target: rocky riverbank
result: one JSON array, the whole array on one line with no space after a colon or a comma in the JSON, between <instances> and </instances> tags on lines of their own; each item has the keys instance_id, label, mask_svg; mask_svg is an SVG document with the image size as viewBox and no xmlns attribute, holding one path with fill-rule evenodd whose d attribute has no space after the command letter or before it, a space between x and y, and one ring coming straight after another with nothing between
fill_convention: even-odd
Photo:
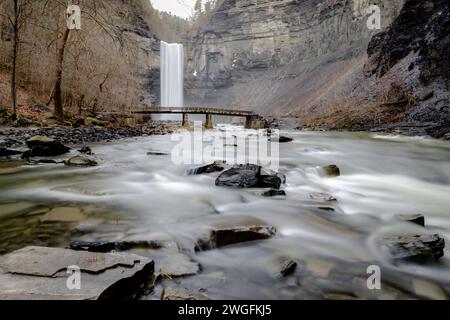
<instances>
[{"instance_id":1,"label":"rocky riverbank","mask_svg":"<svg viewBox=\"0 0 450 320\"><path fill-rule=\"evenodd\" d=\"M175 131L180 125L176 122L151 122L151 123L133 126L109 127L91 126L93 127L81 127L77 128L65 126L57 126L40 128L32 127L23 127L19 128L7 127L0 127L0 148L11 149L18 149L23 150L26 146L26 140L34 136L45 136L56 140L65 145L76 146L81 146L88 143L109 142L125 138L129 138L143 136L162 135L169 134Z\"/></svg>"}]
</instances>

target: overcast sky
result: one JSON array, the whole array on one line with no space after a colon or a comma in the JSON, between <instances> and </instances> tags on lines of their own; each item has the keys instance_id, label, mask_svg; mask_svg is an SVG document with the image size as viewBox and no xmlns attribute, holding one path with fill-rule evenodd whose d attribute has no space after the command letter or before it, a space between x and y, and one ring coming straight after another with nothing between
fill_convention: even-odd
<instances>
[{"instance_id":1,"label":"overcast sky","mask_svg":"<svg viewBox=\"0 0 450 320\"><path fill-rule=\"evenodd\" d=\"M150 0L153 5L153 7L161 11L165 11L184 18L188 18L191 17L196 0Z\"/></svg>"}]
</instances>

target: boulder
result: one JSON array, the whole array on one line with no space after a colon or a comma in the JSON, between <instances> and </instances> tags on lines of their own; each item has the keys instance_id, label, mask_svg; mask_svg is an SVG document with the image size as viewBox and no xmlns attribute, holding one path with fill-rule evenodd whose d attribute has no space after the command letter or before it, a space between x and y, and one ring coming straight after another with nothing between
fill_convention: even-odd
<instances>
[{"instance_id":1,"label":"boulder","mask_svg":"<svg viewBox=\"0 0 450 320\"><path fill-rule=\"evenodd\" d=\"M296 262L292 260L288 260L287 262L286 260L282 267L280 272L283 277L286 277L294 273L297 267L297 263Z\"/></svg>"},{"instance_id":2,"label":"boulder","mask_svg":"<svg viewBox=\"0 0 450 320\"><path fill-rule=\"evenodd\" d=\"M444 255L445 240L435 233L434 235L399 236L392 236L383 238L383 243L382 245L387 247L393 259L397 261L402 261L424 263L432 261L436 261Z\"/></svg>"},{"instance_id":3,"label":"boulder","mask_svg":"<svg viewBox=\"0 0 450 320\"><path fill-rule=\"evenodd\" d=\"M283 178L282 176L274 175L261 175L257 177L258 180L256 185L255 186L255 187L266 188L279 189L283 183Z\"/></svg>"},{"instance_id":4,"label":"boulder","mask_svg":"<svg viewBox=\"0 0 450 320\"><path fill-rule=\"evenodd\" d=\"M423 215L419 214L405 214L403 215L399 215L398 214L397 219L401 221L408 222L424 227L425 227L425 218Z\"/></svg>"},{"instance_id":5,"label":"boulder","mask_svg":"<svg viewBox=\"0 0 450 320\"><path fill-rule=\"evenodd\" d=\"M330 165L322 168L327 176L332 177L339 177L341 175L340 168L338 166L334 165Z\"/></svg>"},{"instance_id":6,"label":"boulder","mask_svg":"<svg viewBox=\"0 0 450 320\"><path fill-rule=\"evenodd\" d=\"M183 288L180 288L166 287L163 292L162 296L162 300L184 301L208 300L210 299L205 295L204 294L197 291L192 290Z\"/></svg>"},{"instance_id":7,"label":"boulder","mask_svg":"<svg viewBox=\"0 0 450 320\"><path fill-rule=\"evenodd\" d=\"M129 299L134 298L144 285L154 276L154 264L152 260L135 255L125 255L90 253L56 248L34 247L28 247L0 257L0 300L58 300ZM69 288L68 284L72 283L69 278L77 268L80 273L80 289Z\"/></svg>"},{"instance_id":8,"label":"boulder","mask_svg":"<svg viewBox=\"0 0 450 320\"><path fill-rule=\"evenodd\" d=\"M236 166L222 173L216 180L216 186L221 186L235 188L249 188L257 186L259 176L261 175L261 167L256 165L249 165L242 165Z\"/></svg>"},{"instance_id":9,"label":"boulder","mask_svg":"<svg viewBox=\"0 0 450 320\"><path fill-rule=\"evenodd\" d=\"M222 172L225 168L225 162L223 161L217 161L212 164L211 164L201 167L189 170L187 173L189 175L196 175L212 173L217 172Z\"/></svg>"},{"instance_id":10,"label":"boulder","mask_svg":"<svg viewBox=\"0 0 450 320\"><path fill-rule=\"evenodd\" d=\"M42 136L34 136L26 141L27 145L30 150L23 154L22 158L37 157L42 157L57 156L65 154L70 152L70 148L65 146L58 141L54 139Z\"/></svg>"},{"instance_id":11,"label":"boulder","mask_svg":"<svg viewBox=\"0 0 450 320\"><path fill-rule=\"evenodd\" d=\"M96 166L98 163L95 161L83 156L75 156L69 159L70 160L65 161L65 165L70 166L82 166L87 167L92 166Z\"/></svg>"},{"instance_id":12,"label":"boulder","mask_svg":"<svg viewBox=\"0 0 450 320\"><path fill-rule=\"evenodd\" d=\"M282 174L277 173L272 175L262 174L262 167L257 165L248 164L246 165L242 165L236 166L230 169L223 172L216 180L216 186L219 186L235 188L255 188L253 187L268 188L279 189L286 181L286 177Z\"/></svg>"},{"instance_id":13,"label":"boulder","mask_svg":"<svg viewBox=\"0 0 450 320\"><path fill-rule=\"evenodd\" d=\"M280 136L278 140L279 143L286 143L291 142L295 139L289 137L281 136Z\"/></svg>"}]
</instances>

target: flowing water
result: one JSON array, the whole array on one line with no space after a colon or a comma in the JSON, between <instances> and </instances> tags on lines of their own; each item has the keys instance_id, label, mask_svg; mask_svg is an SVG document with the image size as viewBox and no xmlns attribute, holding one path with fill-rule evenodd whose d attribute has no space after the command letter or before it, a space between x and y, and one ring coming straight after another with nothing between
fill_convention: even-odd
<instances>
[{"instance_id":1,"label":"flowing water","mask_svg":"<svg viewBox=\"0 0 450 320\"><path fill-rule=\"evenodd\" d=\"M289 132L283 133L294 138L292 143L280 144L280 169L287 177L286 198L263 198L260 190L235 190L216 187L214 182L217 174L186 176L186 170L194 166L173 164L170 155L146 155L150 150L169 154L176 143L167 136L157 136L127 140L111 144L92 146L100 165L93 168L68 168L61 165L29 166L19 162L0 162L0 251L4 253L29 245L66 246L73 240L94 241L114 241L129 237L175 240L178 248L202 265L199 275L163 281L148 298L157 299L163 286L177 286L204 291L210 298L239 299L336 299L345 298L390 299L422 298L445 299L450 295L450 270L449 251L436 263L422 265L393 263L377 242L385 235L411 235L437 232L450 244L450 145L446 142L426 139L368 134ZM194 244L212 225L251 222L256 219L276 228L278 233L271 239L231 246L203 252L194 252ZM371 265L381 266L382 290L368 290L367 285L367 268ZM426 216L427 229L396 220L397 214L422 213ZM295 275L283 279L279 274L281 265L287 258L299 262ZM336 163L343 174L337 178L324 177L318 167ZM311 199L310 195L318 192L334 195L338 202L327 202ZM155 256L155 252L140 249L138 254Z\"/></svg>"}]
</instances>

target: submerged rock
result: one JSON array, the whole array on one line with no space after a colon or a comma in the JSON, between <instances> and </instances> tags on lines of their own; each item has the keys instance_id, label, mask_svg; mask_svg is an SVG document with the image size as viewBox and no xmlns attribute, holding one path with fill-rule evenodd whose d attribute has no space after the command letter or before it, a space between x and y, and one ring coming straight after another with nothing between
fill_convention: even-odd
<instances>
[{"instance_id":1,"label":"submerged rock","mask_svg":"<svg viewBox=\"0 0 450 320\"><path fill-rule=\"evenodd\" d=\"M170 279L195 275L200 272L200 265L196 262L191 259L187 256L183 254L170 254L159 260L158 264L160 267L159 272L162 278Z\"/></svg>"},{"instance_id":2,"label":"submerged rock","mask_svg":"<svg viewBox=\"0 0 450 320\"><path fill-rule=\"evenodd\" d=\"M170 154L166 153L154 151L151 151L146 153L148 154L146 155L151 156L166 156Z\"/></svg>"},{"instance_id":3,"label":"submerged rock","mask_svg":"<svg viewBox=\"0 0 450 320\"><path fill-rule=\"evenodd\" d=\"M97 162L86 157L80 156L75 156L69 159L70 160L65 161L65 165L70 166L87 166L85 167L91 166L95 166L99 164Z\"/></svg>"},{"instance_id":4,"label":"submerged rock","mask_svg":"<svg viewBox=\"0 0 450 320\"><path fill-rule=\"evenodd\" d=\"M186 301L205 300L209 300L209 298L204 294L200 292L188 289L168 287L164 289L162 296L162 300Z\"/></svg>"},{"instance_id":5,"label":"submerged rock","mask_svg":"<svg viewBox=\"0 0 450 320\"><path fill-rule=\"evenodd\" d=\"M286 178L283 174L263 175L262 172L262 167L257 165L248 164L246 165L242 165L236 166L222 173L216 180L216 186L219 186L235 188L251 188L255 187L268 188L279 189L284 182L285 184Z\"/></svg>"},{"instance_id":6,"label":"submerged rock","mask_svg":"<svg viewBox=\"0 0 450 320\"><path fill-rule=\"evenodd\" d=\"M283 277L286 277L294 273L297 267L297 263L296 262L292 260L287 260L283 265L280 272Z\"/></svg>"},{"instance_id":7,"label":"submerged rock","mask_svg":"<svg viewBox=\"0 0 450 320\"><path fill-rule=\"evenodd\" d=\"M131 299L138 293L143 285L153 277L154 271L154 264L152 260L135 255L121 255L90 253L56 248L34 247L28 247L0 257L0 300L43 300L47 299L70 300L105 299ZM80 272L81 281L79 289L75 290L69 287L67 283L72 284L69 278L76 271Z\"/></svg>"},{"instance_id":8,"label":"submerged rock","mask_svg":"<svg viewBox=\"0 0 450 320\"><path fill-rule=\"evenodd\" d=\"M321 192L314 192L316 193L312 193L309 195L310 199L317 201L330 202L335 202L338 200L332 195L327 193Z\"/></svg>"},{"instance_id":9,"label":"submerged rock","mask_svg":"<svg viewBox=\"0 0 450 320\"><path fill-rule=\"evenodd\" d=\"M238 226L226 228L217 228L211 231L210 235L208 240L199 240L196 247L196 251L200 251L223 247L230 245L248 242L252 241L269 239L276 234L276 230L273 226L265 225L258 225L254 225Z\"/></svg>"},{"instance_id":10,"label":"submerged rock","mask_svg":"<svg viewBox=\"0 0 450 320\"><path fill-rule=\"evenodd\" d=\"M211 164L201 167L189 170L187 173L189 175L197 175L211 173L218 172L222 172L225 168L225 162L223 161L217 161L212 164Z\"/></svg>"},{"instance_id":11,"label":"submerged rock","mask_svg":"<svg viewBox=\"0 0 450 320\"><path fill-rule=\"evenodd\" d=\"M271 197L282 196L286 196L286 192L283 190L272 189L268 191L267 191L262 194L265 197Z\"/></svg>"},{"instance_id":12,"label":"submerged rock","mask_svg":"<svg viewBox=\"0 0 450 320\"><path fill-rule=\"evenodd\" d=\"M59 156L64 154L70 152L70 148L67 147L58 141L54 139L42 136L34 136L26 141L27 145L30 150L26 151L22 156L22 158L37 157Z\"/></svg>"},{"instance_id":13,"label":"submerged rock","mask_svg":"<svg viewBox=\"0 0 450 320\"><path fill-rule=\"evenodd\" d=\"M404 215L400 215L396 217L401 221L413 223L420 226L425 227L425 218L423 215L419 214L408 214Z\"/></svg>"},{"instance_id":14,"label":"submerged rock","mask_svg":"<svg viewBox=\"0 0 450 320\"><path fill-rule=\"evenodd\" d=\"M60 208L55 208L51 210L43 216L40 219L41 222L79 222L85 219L86 219L86 217L82 211L78 208L72 207L58 207Z\"/></svg>"},{"instance_id":15,"label":"submerged rock","mask_svg":"<svg viewBox=\"0 0 450 320\"><path fill-rule=\"evenodd\" d=\"M334 165L330 165L322 168L327 176L332 177L339 177L341 175L340 168L338 166Z\"/></svg>"},{"instance_id":16,"label":"submerged rock","mask_svg":"<svg viewBox=\"0 0 450 320\"><path fill-rule=\"evenodd\" d=\"M445 240L436 234L434 235L399 236L395 236L385 237L382 244L388 248L393 259L411 262L424 263L432 261L436 261L444 255Z\"/></svg>"}]
</instances>

